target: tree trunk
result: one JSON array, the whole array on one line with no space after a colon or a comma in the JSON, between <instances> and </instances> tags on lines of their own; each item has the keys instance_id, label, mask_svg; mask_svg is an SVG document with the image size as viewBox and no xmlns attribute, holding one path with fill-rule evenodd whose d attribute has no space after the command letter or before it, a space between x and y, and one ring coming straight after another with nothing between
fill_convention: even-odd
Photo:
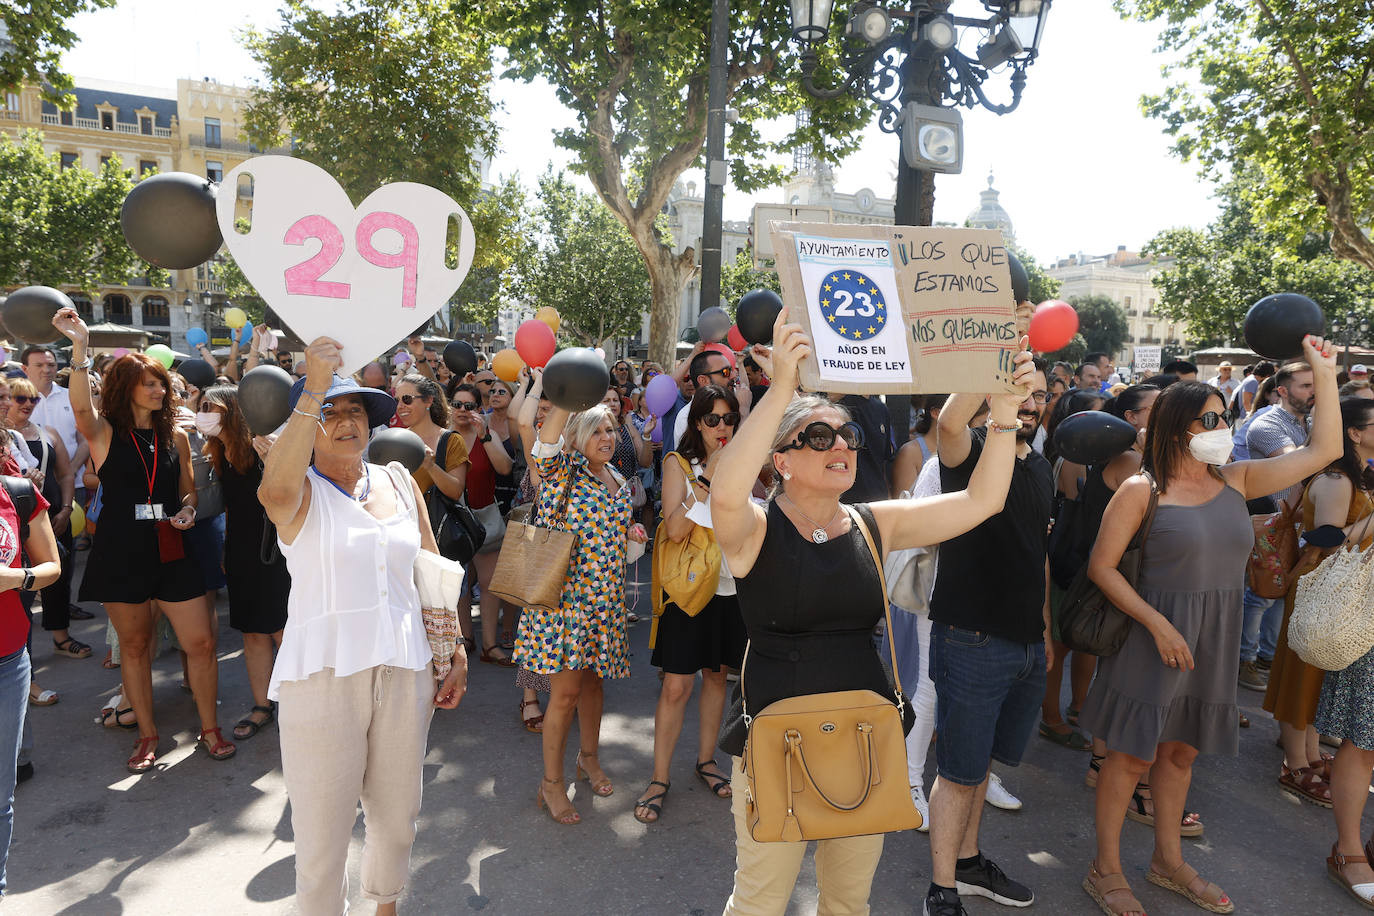
<instances>
[{"instance_id":1,"label":"tree trunk","mask_svg":"<svg viewBox=\"0 0 1374 916\"><path fill-rule=\"evenodd\" d=\"M670 373L675 362L682 293L695 270L695 249L690 246L677 255L662 241L653 224L655 214L649 214L647 218L628 227L630 234L646 265L651 287L649 357Z\"/></svg>"}]
</instances>

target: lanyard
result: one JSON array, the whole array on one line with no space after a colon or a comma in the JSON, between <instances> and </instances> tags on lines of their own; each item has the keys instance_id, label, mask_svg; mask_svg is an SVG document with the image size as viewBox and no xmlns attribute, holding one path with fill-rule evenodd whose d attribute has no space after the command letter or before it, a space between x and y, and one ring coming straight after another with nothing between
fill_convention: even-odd
<instances>
[{"instance_id":1,"label":"lanyard","mask_svg":"<svg viewBox=\"0 0 1374 916\"><path fill-rule=\"evenodd\" d=\"M146 460L142 458L140 443L131 429L129 435L144 469L148 484L148 504L152 505L154 486L158 464L158 443L156 431L153 431L153 461L150 473Z\"/></svg>"},{"instance_id":2,"label":"lanyard","mask_svg":"<svg viewBox=\"0 0 1374 916\"><path fill-rule=\"evenodd\" d=\"M364 502L370 493L371 485L371 480L370 473L364 464L364 472L367 478L367 482L361 495L355 495L345 490L331 479L317 470L312 464L310 469L315 472L317 476L329 484L352 501L360 502Z\"/></svg>"}]
</instances>

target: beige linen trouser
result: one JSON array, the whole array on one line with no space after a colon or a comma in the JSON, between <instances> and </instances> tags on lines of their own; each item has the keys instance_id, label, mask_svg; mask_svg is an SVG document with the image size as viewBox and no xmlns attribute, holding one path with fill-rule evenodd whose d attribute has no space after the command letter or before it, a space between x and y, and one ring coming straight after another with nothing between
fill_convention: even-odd
<instances>
[{"instance_id":1,"label":"beige linen trouser","mask_svg":"<svg viewBox=\"0 0 1374 916\"><path fill-rule=\"evenodd\" d=\"M279 726L283 774L290 802L295 845L297 905L302 916L338 916L348 911L346 859L360 799L364 815L365 835L361 867L362 891L367 898L383 903L399 899L408 877L409 859L421 804L422 768L436 687L431 667L418 671L379 665L345 677L335 677L331 668L315 673L303 681L282 682L279 689Z\"/></svg>"},{"instance_id":2,"label":"beige linen trouser","mask_svg":"<svg viewBox=\"0 0 1374 916\"><path fill-rule=\"evenodd\" d=\"M732 784L734 788L731 806L736 832L737 861L733 891L724 908L724 916L780 916L786 911L808 844L804 842L758 843L752 839L747 825L744 799L747 782L741 757L732 757ZM869 912L868 900L874 875L882 853L884 836L880 834L817 841L815 860L819 895L817 916L866 916Z\"/></svg>"}]
</instances>

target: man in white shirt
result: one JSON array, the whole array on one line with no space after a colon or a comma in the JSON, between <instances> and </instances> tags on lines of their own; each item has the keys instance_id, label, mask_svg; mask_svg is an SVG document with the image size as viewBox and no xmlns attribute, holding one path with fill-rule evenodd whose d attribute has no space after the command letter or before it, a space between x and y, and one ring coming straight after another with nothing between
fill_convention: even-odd
<instances>
[{"instance_id":1,"label":"man in white shirt","mask_svg":"<svg viewBox=\"0 0 1374 916\"><path fill-rule=\"evenodd\" d=\"M1241 383L1233 377L1233 368L1229 361L1222 361L1218 367L1218 375L1209 380L1208 384L1217 389L1222 393L1223 402L1229 404L1232 396Z\"/></svg>"}]
</instances>

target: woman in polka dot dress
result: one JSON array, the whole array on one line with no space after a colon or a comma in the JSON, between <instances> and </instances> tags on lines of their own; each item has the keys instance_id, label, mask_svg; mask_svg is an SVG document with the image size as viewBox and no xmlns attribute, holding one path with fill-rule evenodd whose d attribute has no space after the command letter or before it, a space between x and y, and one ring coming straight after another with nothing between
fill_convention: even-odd
<instances>
[{"instance_id":1,"label":"woman in polka dot dress","mask_svg":"<svg viewBox=\"0 0 1374 916\"><path fill-rule=\"evenodd\" d=\"M537 800L559 824L575 824L581 819L565 794L563 775L567 734L575 712L579 721L580 747L576 775L587 778L597 796L609 796L614 790L597 759L603 698L602 679L629 676L624 579L628 539L641 543L648 538L642 526L631 524L630 490L610 464L616 446L616 419L608 408L600 405L572 416L557 407L550 409L531 454L534 468L543 478L533 524L574 530L578 535L558 610L551 612L527 607L521 617L515 651L517 664L535 673L549 675L552 687L542 731L544 775ZM569 492L565 522L557 519L564 492ZM568 448L563 447L565 425Z\"/></svg>"}]
</instances>

